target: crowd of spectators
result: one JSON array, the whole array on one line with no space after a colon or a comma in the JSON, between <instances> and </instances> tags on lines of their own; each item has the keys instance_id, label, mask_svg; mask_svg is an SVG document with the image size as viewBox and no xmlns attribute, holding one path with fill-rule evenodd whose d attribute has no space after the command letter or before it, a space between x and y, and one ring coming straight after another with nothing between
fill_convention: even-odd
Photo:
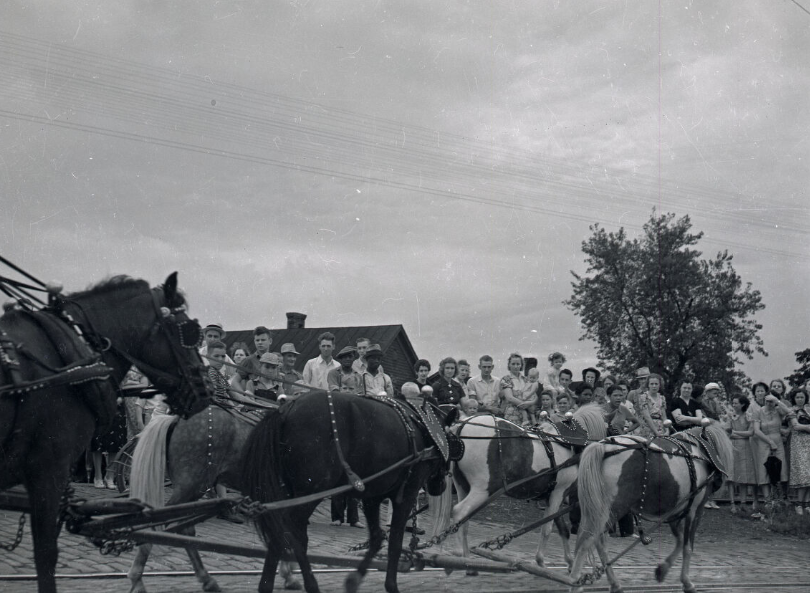
<instances>
[{"instance_id":1,"label":"crowd of spectators","mask_svg":"<svg viewBox=\"0 0 810 593\"><path fill-rule=\"evenodd\" d=\"M754 517L762 511L761 505L771 494L792 495L797 514L810 513L810 400L807 383L788 392L782 379L755 383L752 387L724 386L714 380L702 385L688 378L669 388L664 376L641 366L628 377L605 375L594 366L582 369L576 382L563 354L557 351L548 356L548 369L526 368L525 358L516 352L508 355L504 372L496 375L493 356L480 355L475 375L468 360L445 357L438 364L438 372L430 382L432 364L423 358L414 364L415 381L405 384L396 394L392 379L384 370L382 348L365 337L344 345L336 352L335 335L326 331L317 337L320 355L306 362L301 373L294 369L299 355L294 344L284 343L274 352L272 331L260 325L253 332L253 351L245 343L236 343L226 352L224 328L216 323L204 327L204 342L200 350L220 404L255 409L285 398L294 398L313 388L362 395L397 397L419 403L424 399L440 406L459 406L463 417L481 413L492 414L527 428L546 420L559 421L567 419L580 406L595 402L602 407L609 434L635 434L649 439L700 425L705 418L723 423L733 443L735 458L728 491L733 513L742 512L750 498ZM130 435L144 425L152 414L168 412L159 397L127 408L128 417L134 414L139 419L130 423ZM333 521L341 524L347 509L349 525L360 526L356 504L339 497L333 507ZM770 457L779 460L777 479L765 469ZM138 380L135 375L127 378L130 384ZM712 500L707 508L718 508Z\"/></svg>"}]
</instances>

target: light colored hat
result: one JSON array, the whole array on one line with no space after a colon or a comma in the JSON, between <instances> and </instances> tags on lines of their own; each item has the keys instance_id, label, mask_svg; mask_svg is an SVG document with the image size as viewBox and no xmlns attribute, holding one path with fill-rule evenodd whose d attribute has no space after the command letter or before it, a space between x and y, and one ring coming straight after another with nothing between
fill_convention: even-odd
<instances>
[{"instance_id":1,"label":"light colored hat","mask_svg":"<svg viewBox=\"0 0 810 593\"><path fill-rule=\"evenodd\" d=\"M224 330L222 325L217 323L213 323L204 327L202 331L203 335L210 330L215 330L219 332L220 336L220 340L226 336L226 332Z\"/></svg>"},{"instance_id":2,"label":"light colored hat","mask_svg":"<svg viewBox=\"0 0 810 593\"><path fill-rule=\"evenodd\" d=\"M276 353L269 352L262 355L258 362L268 364L279 366L282 362L280 356Z\"/></svg>"},{"instance_id":3,"label":"light colored hat","mask_svg":"<svg viewBox=\"0 0 810 593\"><path fill-rule=\"evenodd\" d=\"M299 355L300 353L296 351L295 347L293 343L286 343L281 346L280 350L280 354L283 355L289 353L296 354L294 355Z\"/></svg>"},{"instance_id":4,"label":"light colored hat","mask_svg":"<svg viewBox=\"0 0 810 593\"><path fill-rule=\"evenodd\" d=\"M638 378L642 378L649 377L650 375L650 371L648 367L640 367L636 372L636 377Z\"/></svg>"},{"instance_id":5,"label":"light colored hat","mask_svg":"<svg viewBox=\"0 0 810 593\"><path fill-rule=\"evenodd\" d=\"M714 390L721 390L721 388L719 384L715 382L709 382L704 388L704 393L705 391Z\"/></svg>"}]
</instances>

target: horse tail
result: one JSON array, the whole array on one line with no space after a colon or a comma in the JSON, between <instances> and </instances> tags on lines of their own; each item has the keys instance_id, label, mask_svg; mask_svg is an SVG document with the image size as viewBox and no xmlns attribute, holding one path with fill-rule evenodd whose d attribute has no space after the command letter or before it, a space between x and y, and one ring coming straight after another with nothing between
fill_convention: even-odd
<instances>
[{"instance_id":1,"label":"horse tail","mask_svg":"<svg viewBox=\"0 0 810 593\"><path fill-rule=\"evenodd\" d=\"M595 443L586 447L581 456L578 472L578 496L582 517L579 533L590 537L578 537L577 546L577 552L579 552L580 544L586 541L593 541L591 537L598 537L604 530L610 516L611 502L607 500L603 472L603 462L607 446L602 443Z\"/></svg>"},{"instance_id":2,"label":"horse tail","mask_svg":"<svg viewBox=\"0 0 810 593\"><path fill-rule=\"evenodd\" d=\"M280 460L281 448L280 435L283 423L281 415L277 409L266 410L264 417L250 434L243 449L241 473L242 493L259 502L271 502L286 499L288 495L281 482L281 464ZM254 520L259 533L270 550L277 555L281 555L284 550L283 540L284 528L283 514L280 510L261 513Z\"/></svg>"},{"instance_id":3,"label":"horse tail","mask_svg":"<svg viewBox=\"0 0 810 593\"><path fill-rule=\"evenodd\" d=\"M436 536L446 530L450 523L453 505L452 500L453 480L449 477L445 477L446 483L442 494L435 496L428 495L428 504L430 509L433 509L434 520L431 534L431 538Z\"/></svg>"},{"instance_id":4,"label":"horse tail","mask_svg":"<svg viewBox=\"0 0 810 593\"><path fill-rule=\"evenodd\" d=\"M153 415L150 421L139 435L132 459L130 481L130 498L138 499L154 508L164 507L164 486L165 478L167 437L170 427L179 420L179 416L165 415Z\"/></svg>"},{"instance_id":5,"label":"horse tail","mask_svg":"<svg viewBox=\"0 0 810 593\"><path fill-rule=\"evenodd\" d=\"M603 440L607 435L607 428L601 408L598 404L592 403L581 407L574 412L573 418L582 423L588 432L589 440Z\"/></svg>"}]
</instances>

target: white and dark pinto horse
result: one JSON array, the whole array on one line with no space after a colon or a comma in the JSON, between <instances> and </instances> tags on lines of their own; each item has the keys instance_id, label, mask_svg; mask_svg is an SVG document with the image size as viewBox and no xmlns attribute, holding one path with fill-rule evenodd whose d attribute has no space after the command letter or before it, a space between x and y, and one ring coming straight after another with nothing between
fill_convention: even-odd
<instances>
[{"instance_id":1,"label":"white and dark pinto horse","mask_svg":"<svg viewBox=\"0 0 810 593\"><path fill-rule=\"evenodd\" d=\"M464 443L463 457L453 464L452 474L459 501L452 509L452 523L457 524L466 520L506 486L516 484L503 492L508 496L520 499L548 498L546 516L557 513L565 494L577 479L576 455L581 448L568 444L558 427L549 422L542 423L538 432L527 430L513 423L491 415L476 415L456 425L451 429ZM578 409L572 416L576 423L565 422L566 425L582 427L587 440L602 440L606 435L606 424L600 407L594 403ZM439 534L448 527L451 517L451 489L447 488L437 504L433 535ZM561 537L566 561L570 567L573 561L569 544L570 531L562 516L554 519ZM544 550L552 528L550 521L540 527L540 538L535 560L539 566L544 566ZM460 528L463 557L469 556L466 521ZM538 473L536 480L530 478Z\"/></svg>"},{"instance_id":2,"label":"white and dark pinto horse","mask_svg":"<svg viewBox=\"0 0 810 593\"><path fill-rule=\"evenodd\" d=\"M605 546L606 528L611 517L620 517L631 511L648 520L668 523L676 541L676 548L655 570L657 581L663 581L676 558L683 551L681 581L685 592L690 593L696 590L689 578L689 569L696 531L702 516L704 505L709 496L721 486L724 478L732 470L733 452L730 440L719 424L713 423L702 428L696 427L669 437L661 437L648 441L637 437L619 436L590 446L583 452L579 467L578 492L582 516L576 549L577 553L570 577L577 583L586 558L595 544L611 586L610 593L619 593L622 589L608 561ZM579 593L583 587L575 585L571 591Z\"/></svg>"}]
</instances>

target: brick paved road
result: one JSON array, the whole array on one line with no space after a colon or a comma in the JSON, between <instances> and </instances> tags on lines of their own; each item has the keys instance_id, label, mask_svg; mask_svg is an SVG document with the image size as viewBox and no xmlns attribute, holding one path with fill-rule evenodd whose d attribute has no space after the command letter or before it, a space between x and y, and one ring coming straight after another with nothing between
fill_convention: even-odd
<instances>
[{"instance_id":1,"label":"brick paved road","mask_svg":"<svg viewBox=\"0 0 810 593\"><path fill-rule=\"evenodd\" d=\"M745 590L778 590L779 583L798 583L809 580L808 561L810 542L791 538L763 537L762 532L746 529L725 532L701 529L691 573L697 586L726 585L722 591L743 591L734 587L754 584L758 588ZM100 590L125 593L130 589L125 577L133 552L117 557L101 556L95 547L83 538L64 533L60 539L60 560L56 573L67 576L58 580L61 591L96 592ZM522 573L506 574L484 574L468 578L461 570L448 575L441 571L401 573L399 580L402 593L422 593L436 591L485 593L489 591L560 591L565 589L551 582ZM616 570L628 590L661 591L653 576L653 567L671 551L672 539L666 530L654 536L651 546L637 546L618 562ZM319 552L345 555L349 546L366 538L365 530L329 526L328 506L324 503L313 517L310 532L310 547ZM37 588L32 580L5 580L8 575L34 575L31 534L27 529L23 543L12 553L0 551L0 591L12 593L33 593ZM201 537L260 547L260 541L250 525L235 525L218 519L199 526L198 533ZM174 548L156 547L146 570L153 572L190 570L185 552ZM206 553L202 556L210 571L260 571L262 560ZM145 582L151 592L200 591L193 576L147 576ZM256 591L258 574L217 575L223 590L235 593ZM510 544L504 551L515 558L530 559L534 556L536 538L530 534ZM476 543L509 529L496 523L474 522L470 530L470 542ZM12 541L16 528L18 515L0 510L0 544ZM317 575L323 591L343 591L344 572ZM550 541L548 556L550 567L563 567L558 538L555 534ZM364 582L361 591L382 591L383 573L371 572ZM610 553L615 556L631 542L627 539L610 539ZM678 563L666 580L670 590L678 590ZM79 484L76 492L83 497L97 496L99 492ZM106 578L78 579L67 575L105 574ZM607 582L603 579L594 590L604 590Z\"/></svg>"}]
</instances>

